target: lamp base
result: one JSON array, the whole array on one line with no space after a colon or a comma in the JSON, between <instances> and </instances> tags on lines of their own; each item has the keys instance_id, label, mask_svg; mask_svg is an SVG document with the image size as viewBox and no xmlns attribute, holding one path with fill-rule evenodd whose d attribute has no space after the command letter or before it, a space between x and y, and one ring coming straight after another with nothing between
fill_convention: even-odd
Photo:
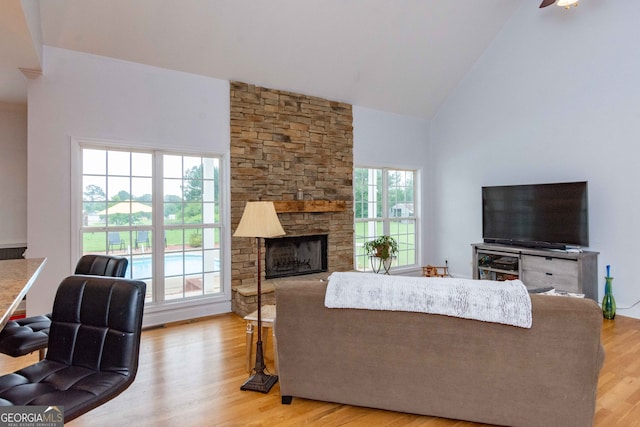
<instances>
[{"instance_id":1,"label":"lamp base","mask_svg":"<svg viewBox=\"0 0 640 427\"><path fill-rule=\"evenodd\" d=\"M274 375L268 375L260 372L253 375L241 386L241 390L245 390L256 391L264 393L268 393L273 386L278 380L278 376Z\"/></svg>"}]
</instances>

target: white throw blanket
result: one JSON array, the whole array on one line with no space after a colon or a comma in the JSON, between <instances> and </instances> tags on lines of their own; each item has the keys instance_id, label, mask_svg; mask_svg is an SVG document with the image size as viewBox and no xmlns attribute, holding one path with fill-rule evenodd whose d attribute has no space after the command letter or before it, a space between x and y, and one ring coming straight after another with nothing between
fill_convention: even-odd
<instances>
[{"instance_id":1,"label":"white throw blanket","mask_svg":"<svg viewBox=\"0 0 640 427\"><path fill-rule=\"evenodd\" d=\"M330 275L325 298L325 306L329 308L347 308L431 313L504 324L530 329L532 322L531 301L525 285L520 280L504 281L475 280L451 278L435 278L381 275L369 273L335 272Z\"/></svg>"}]
</instances>

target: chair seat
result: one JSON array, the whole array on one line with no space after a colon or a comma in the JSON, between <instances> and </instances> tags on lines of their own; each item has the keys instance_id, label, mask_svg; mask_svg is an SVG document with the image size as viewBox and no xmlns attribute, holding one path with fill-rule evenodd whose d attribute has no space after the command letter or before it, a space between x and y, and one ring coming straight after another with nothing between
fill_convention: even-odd
<instances>
[{"instance_id":1,"label":"chair seat","mask_svg":"<svg viewBox=\"0 0 640 427\"><path fill-rule=\"evenodd\" d=\"M22 405L36 405L47 406L54 402L59 406L64 406L65 418L73 418L79 413L83 413L87 405L96 406L109 400L119 393L119 389L131 381L130 375L113 372L102 372L80 367L67 365L46 359L14 373L0 377L0 406Z\"/></svg>"},{"instance_id":2,"label":"chair seat","mask_svg":"<svg viewBox=\"0 0 640 427\"><path fill-rule=\"evenodd\" d=\"M8 322L4 329L0 333L0 353L6 354L13 357L18 357L46 348L48 344L49 330L51 323L51 319L47 316L35 316Z\"/></svg>"}]
</instances>

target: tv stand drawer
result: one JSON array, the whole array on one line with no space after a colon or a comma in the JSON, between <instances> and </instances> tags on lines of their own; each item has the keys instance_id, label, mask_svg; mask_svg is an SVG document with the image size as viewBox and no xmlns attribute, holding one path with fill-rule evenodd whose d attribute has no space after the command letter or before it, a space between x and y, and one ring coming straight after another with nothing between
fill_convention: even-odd
<instances>
[{"instance_id":1,"label":"tv stand drawer","mask_svg":"<svg viewBox=\"0 0 640 427\"><path fill-rule=\"evenodd\" d=\"M523 255L521 256L522 268L524 270L530 270L553 274L559 274L573 276L577 281L578 275L578 262L575 260L569 260L547 256Z\"/></svg>"},{"instance_id":2,"label":"tv stand drawer","mask_svg":"<svg viewBox=\"0 0 640 427\"><path fill-rule=\"evenodd\" d=\"M528 288L540 288L550 286L558 290L575 293L581 293L577 276L569 276L562 274L555 274L551 275L547 273L538 271L526 270L523 272L521 280Z\"/></svg>"},{"instance_id":3,"label":"tv stand drawer","mask_svg":"<svg viewBox=\"0 0 640 427\"><path fill-rule=\"evenodd\" d=\"M551 257L542 256L522 255L522 281L528 286L534 286L538 287L547 286L552 286L557 289L569 292L580 292L578 269L578 262L574 260L569 260Z\"/></svg>"}]
</instances>

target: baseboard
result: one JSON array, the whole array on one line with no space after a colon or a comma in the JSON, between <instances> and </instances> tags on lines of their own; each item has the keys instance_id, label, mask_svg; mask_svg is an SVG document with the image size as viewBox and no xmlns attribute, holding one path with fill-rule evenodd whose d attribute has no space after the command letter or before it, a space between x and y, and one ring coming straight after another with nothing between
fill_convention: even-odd
<instances>
[{"instance_id":1,"label":"baseboard","mask_svg":"<svg viewBox=\"0 0 640 427\"><path fill-rule=\"evenodd\" d=\"M169 308L162 310L145 312L143 319L143 327L150 327L197 318L227 313L231 312L231 301L220 301L186 307Z\"/></svg>"}]
</instances>

